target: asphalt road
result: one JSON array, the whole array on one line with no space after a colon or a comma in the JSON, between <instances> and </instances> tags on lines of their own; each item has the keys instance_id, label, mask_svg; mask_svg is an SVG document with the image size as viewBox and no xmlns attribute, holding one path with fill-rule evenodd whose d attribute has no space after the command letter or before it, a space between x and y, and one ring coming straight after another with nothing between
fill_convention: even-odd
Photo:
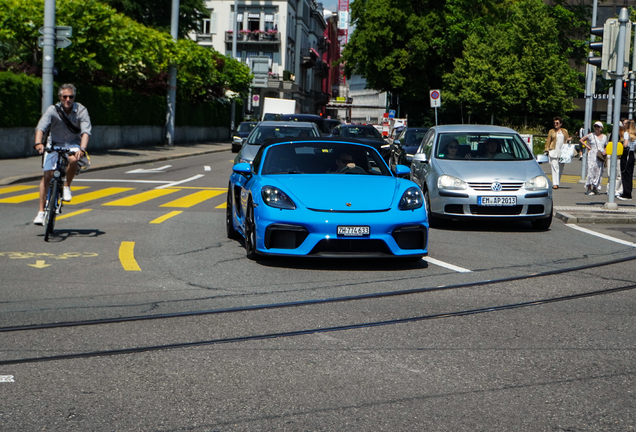
<instances>
[{"instance_id":1,"label":"asphalt road","mask_svg":"<svg viewBox=\"0 0 636 432\"><path fill-rule=\"evenodd\" d=\"M43 242L43 229L30 224L38 208L31 197L36 182L19 185L32 188L0 192L0 430L306 431L519 430L627 431L636 429L635 331L636 229L633 225L566 225L556 219L548 232L535 232L528 223L449 223L430 232L428 259L415 264L384 260L323 260L273 259L257 262L246 260L242 243L225 237L225 191L234 154L224 153L83 174L75 183L74 200L66 206L52 242Z\"/></svg>"}]
</instances>

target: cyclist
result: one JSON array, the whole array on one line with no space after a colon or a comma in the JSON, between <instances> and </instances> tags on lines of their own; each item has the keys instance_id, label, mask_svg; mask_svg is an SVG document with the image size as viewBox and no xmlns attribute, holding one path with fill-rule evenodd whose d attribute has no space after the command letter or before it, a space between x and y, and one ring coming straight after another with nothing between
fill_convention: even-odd
<instances>
[{"instance_id":1,"label":"cyclist","mask_svg":"<svg viewBox=\"0 0 636 432\"><path fill-rule=\"evenodd\" d=\"M36 127L34 148L41 154L45 151L45 146L65 147L71 149L76 149L75 153L68 156L69 164L62 196L63 201L69 201L73 198L70 187L77 170L78 162L84 155L91 135L92 127L88 111L82 104L75 102L76 88L73 84L64 84L57 90L60 102L47 108ZM44 174L39 187L39 211L33 223L37 225L44 225L44 209L48 187L51 180L58 156L55 152L47 153L44 157L43 166ZM42 142L44 134L49 130L49 135L46 143Z\"/></svg>"}]
</instances>

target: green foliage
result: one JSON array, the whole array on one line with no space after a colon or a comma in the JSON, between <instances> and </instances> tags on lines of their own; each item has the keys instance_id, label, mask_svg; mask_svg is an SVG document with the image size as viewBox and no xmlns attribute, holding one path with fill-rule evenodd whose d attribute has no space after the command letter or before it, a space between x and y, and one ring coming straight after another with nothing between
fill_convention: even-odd
<instances>
[{"instance_id":1,"label":"green foliage","mask_svg":"<svg viewBox=\"0 0 636 432\"><path fill-rule=\"evenodd\" d=\"M56 51L56 63L59 73L56 79L63 82L72 82L79 86L89 85L125 88L149 94L165 94L167 87L167 72L169 64L173 63L178 69L178 90L184 98L204 101L223 97L227 89L246 95L251 81L251 75L248 67L213 50L199 46L192 40L173 41L169 34L142 25L130 18L119 13L104 3L96 0L57 0L56 25L73 26L72 46ZM10 70L23 71L29 68L36 70L41 63L41 52L37 46L38 29L43 26L44 0L0 0L0 67Z\"/></svg>"},{"instance_id":2,"label":"green foliage","mask_svg":"<svg viewBox=\"0 0 636 432\"><path fill-rule=\"evenodd\" d=\"M170 33L171 24L172 4L172 0L100 0L119 12L131 18L139 23L157 30ZM180 0L179 5L179 30L178 37L183 38L191 31L195 31L199 30L201 20L209 16L203 0Z\"/></svg>"},{"instance_id":3,"label":"green foliage","mask_svg":"<svg viewBox=\"0 0 636 432\"><path fill-rule=\"evenodd\" d=\"M41 92L42 84L41 80L22 74L18 75L5 72L0 72L0 127L10 127L31 126L35 127L39 119L41 112Z\"/></svg>"}]
</instances>

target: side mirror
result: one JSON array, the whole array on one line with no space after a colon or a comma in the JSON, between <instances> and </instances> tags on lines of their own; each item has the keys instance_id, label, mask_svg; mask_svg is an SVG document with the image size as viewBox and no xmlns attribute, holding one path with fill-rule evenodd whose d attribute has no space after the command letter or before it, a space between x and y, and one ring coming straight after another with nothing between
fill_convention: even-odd
<instances>
[{"instance_id":1,"label":"side mirror","mask_svg":"<svg viewBox=\"0 0 636 432\"><path fill-rule=\"evenodd\" d=\"M413 157L412 161L415 162L427 163L429 161L424 153L416 153Z\"/></svg>"},{"instance_id":2,"label":"side mirror","mask_svg":"<svg viewBox=\"0 0 636 432\"><path fill-rule=\"evenodd\" d=\"M395 168L395 175L398 177L402 176L409 175L411 171L410 168L404 165L397 164Z\"/></svg>"},{"instance_id":3,"label":"side mirror","mask_svg":"<svg viewBox=\"0 0 636 432\"><path fill-rule=\"evenodd\" d=\"M549 162L549 157L544 154L543 153L541 154L536 155L536 161L540 164Z\"/></svg>"},{"instance_id":4,"label":"side mirror","mask_svg":"<svg viewBox=\"0 0 636 432\"><path fill-rule=\"evenodd\" d=\"M235 164L232 169L235 173L243 175L251 174L251 166L249 163L245 162L240 162L242 163Z\"/></svg>"}]
</instances>

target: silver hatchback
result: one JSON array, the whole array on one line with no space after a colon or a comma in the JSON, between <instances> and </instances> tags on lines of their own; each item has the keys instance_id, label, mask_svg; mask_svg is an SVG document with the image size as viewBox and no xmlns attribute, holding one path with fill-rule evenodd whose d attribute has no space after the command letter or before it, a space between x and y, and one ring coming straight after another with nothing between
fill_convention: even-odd
<instances>
[{"instance_id":1,"label":"silver hatchback","mask_svg":"<svg viewBox=\"0 0 636 432\"><path fill-rule=\"evenodd\" d=\"M410 178L423 190L430 222L434 223L436 219L443 218L458 220L468 218L518 219L530 221L534 228L545 230L550 227L552 220L552 191L549 181L528 147L516 131L505 127L473 125L445 125L431 128L424 137L412 161Z\"/></svg>"}]
</instances>

